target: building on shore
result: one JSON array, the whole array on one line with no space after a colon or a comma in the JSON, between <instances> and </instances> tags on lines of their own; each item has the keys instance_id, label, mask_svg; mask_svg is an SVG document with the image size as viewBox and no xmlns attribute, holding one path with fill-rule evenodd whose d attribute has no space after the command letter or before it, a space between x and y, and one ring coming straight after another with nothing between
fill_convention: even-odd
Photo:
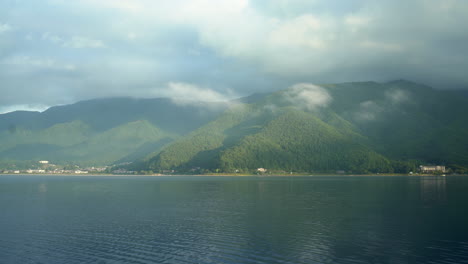
<instances>
[{"instance_id":1,"label":"building on shore","mask_svg":"<svg viewBox=\"0 0 468 264\"><path fill-rule=\"evenodd\" d=\"M446 170L445 166L437 165L431 166L433 165L420 165L420 172L423 173L438 173L436 172L445 173L446 171Z\"/></svg>"},{"instance_id":2,"label":"building on shore","mask_svg":"<svg viewBox=\"0 0 468 264\"><path fill-rule=\"evenodd\" d=\"M45 173L46 171L42 169L29 169L25 171L30 174Z\"/></svg>"},{"instance_id":3,"label":"building on shore","mask_svg":"<svg viewBox=\"0 0 468 264\"><path fill-rule=\"evenodd\" d=\"M49 161L45 160L40 160L39 163L42 164L49 164Z\"/></svg>"}]
</instances>

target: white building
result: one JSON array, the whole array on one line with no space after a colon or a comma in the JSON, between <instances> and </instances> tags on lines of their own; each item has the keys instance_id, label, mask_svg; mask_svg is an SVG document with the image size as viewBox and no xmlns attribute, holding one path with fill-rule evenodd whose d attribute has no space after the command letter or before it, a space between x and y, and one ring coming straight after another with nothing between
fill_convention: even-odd
<instances>
[{"instance_id":1,"label":"white building","mask_svg":"<svg viewBox=\"0 0 468 264\"><path fill-rule=\"evenodd\" d=\"M45 160L42 160L38 162L41 164L49 164L49 161Z\"/></svg>"},{"instance_id":2,"label":"white building","mask_svg":"<svg viewBox=\"0 0 468 264\"><path fill-rule=\"evenodd\" d=\"M29 169L25 172L32 174L30 173L45 173L45 170L37 169L32 170L34 169Z\"/></svg>"},{"instance_id":3,"label":"white building","mask_svg":"<svg viewBox=\"0 0 468 264\"><path fill-rule=\"evenodd\" d=\"M445 173L446 171L446 170L445 166L441 166L439 165L435 166L431 166L421 165L420 167L420 171L423 173L429 173L440 172Z\"/></svg>"}]
</instances>

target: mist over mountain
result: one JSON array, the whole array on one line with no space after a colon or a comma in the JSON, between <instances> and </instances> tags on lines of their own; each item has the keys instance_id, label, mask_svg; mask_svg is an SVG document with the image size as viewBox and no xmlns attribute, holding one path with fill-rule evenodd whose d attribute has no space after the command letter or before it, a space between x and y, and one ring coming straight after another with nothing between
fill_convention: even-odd
<instances>
[{"instance_id":1,"label":"mist over mountain","mask_svg":"<svg viewBox=\"0 0 468 264\"><path fill-rule=\"evenodd\" d=\"M79 102L75 104L53 107L43 112L14 112L0 115L0 158L2 162L49 160L58 164L108 165L131 161L133 169L154 171L175 170L181 172L251 172L259 167L274 171L315 172L347 171L351 173L404 172L414 171L421 164L443 164L458 172L468 168L468 99L457 92L435 90L427 86L403 80L384 83L362 82L320 85L300 83L278 92L257 94L227 102L184 102L166 98L146 99L122 98L99 99Z\"/></svg>"}]
</instances>

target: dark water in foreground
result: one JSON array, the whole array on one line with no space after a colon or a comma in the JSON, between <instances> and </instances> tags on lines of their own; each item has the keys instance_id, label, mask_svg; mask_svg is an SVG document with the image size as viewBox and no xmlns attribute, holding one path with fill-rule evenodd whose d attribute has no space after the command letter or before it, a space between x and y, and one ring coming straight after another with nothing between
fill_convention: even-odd
<instances>
[{"instance_id":1,"label":"dark water in foreground","mask_svg":"<svg viewBox=\"0 0 468 264\"><path fill-rule=\"evenodd\" d=\"M296 178L278 177L270 178L258 177L117 177L0 176L0 263L309 263L468 263L468 177L300 177Z\"/></svg>"}]
</instances>

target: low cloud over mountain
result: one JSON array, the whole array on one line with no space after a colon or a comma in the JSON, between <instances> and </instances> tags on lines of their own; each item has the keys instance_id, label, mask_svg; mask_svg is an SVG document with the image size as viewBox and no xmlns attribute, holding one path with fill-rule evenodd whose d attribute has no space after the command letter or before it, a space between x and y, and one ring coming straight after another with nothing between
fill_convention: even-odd
<instances>
[{"instance_id":1,"label":"low cloud over mountain","mask_svg":"<svg viewBox=\"0 0 468 264\"><path fill-rule=\"evenodd\" d=\"M468 37L465 26L468 22L468 2L455 0L416 0L410 1L394 0L372 1L368 0L336 1L274 0L270 1L248 0L188 0L157 1L143 0L102 1L87 0L67 1L55 0L37 1L26 2L8 1L0 3L0 79L1 85L0 110L20 108L25 105L57 105L90 98L116 96L153 97L171 94L171 84L182 83L226 97L283 89L297 83L330 83L361 80L383 81L402 78L423 82L440 89L466 88L468 83L466 72L468 65Z\"/></svg>"}]
</instances>

